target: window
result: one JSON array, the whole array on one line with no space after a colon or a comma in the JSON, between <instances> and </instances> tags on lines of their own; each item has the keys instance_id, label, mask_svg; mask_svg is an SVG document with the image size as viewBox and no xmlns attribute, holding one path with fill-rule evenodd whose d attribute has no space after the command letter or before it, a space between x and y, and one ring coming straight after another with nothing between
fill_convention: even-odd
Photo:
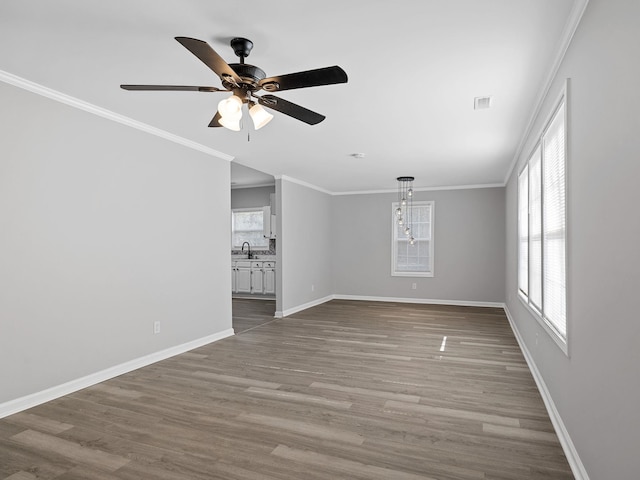
<instances>
[{"instance_id":1,"label":"window","mask_svg":"<svg viewBox=\"0 0 640 480\"><path fill-rule=\"evenodd\" d=\"M392 276L433 277L433 254L434 250L433 233L434 202L429 202L413 202L412 215L412 224L413 236L415 241L413 245L409 244L409 239L403 230L403 226L397 224L395 211L399 204L395 201L392 206Z\"/></svg>"},{"instance_id":2,"label":"window","mask_svg":"<svg viewBox=\"0 0 640 480\"><path fill-rule=\"evenodd\" d=\"M249 243L252 248L269 248L269 240L264 237L264 220L262 208L249 208L247 209L236 209L232 210L232 247L235 249L240 249L245 241Z\"/></svg>"},{"instance_id":3,"label":"window","mask_svg":"<svg viewBox=\"0 0 640 480\"><path fill-rule=\"evenodd\" d=\"M533 311L566 353L567 335L566 306L566 193L565 188L566 151L565 118L566 114L564 94L550 121L543 132L539 144L518 176L518 288L521 298Z\"/></svg>"}]
</instances>

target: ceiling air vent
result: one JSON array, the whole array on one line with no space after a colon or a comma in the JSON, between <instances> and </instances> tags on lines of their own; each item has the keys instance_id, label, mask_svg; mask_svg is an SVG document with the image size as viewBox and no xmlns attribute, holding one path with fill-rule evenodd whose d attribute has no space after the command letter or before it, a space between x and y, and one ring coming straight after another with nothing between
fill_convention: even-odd
<instances>
[{"instance_id":1,"label":"ceiling air vent","mask_svg":"<svg viewBox=\"0 0 640 480\"><path fill-rule=\"evenodd\" d=\"M474 108L475 110L482 109L487 109L491 107L492 101L492 97L490 96L484 96L482 97L475 97L474 102Z\"/></svg>"}]
</instances>

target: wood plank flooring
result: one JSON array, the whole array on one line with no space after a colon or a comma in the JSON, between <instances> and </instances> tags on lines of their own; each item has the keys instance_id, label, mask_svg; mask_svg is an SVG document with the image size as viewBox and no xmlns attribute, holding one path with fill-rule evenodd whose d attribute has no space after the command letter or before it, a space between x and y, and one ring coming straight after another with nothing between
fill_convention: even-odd
<instances>
[{"instance_id":1,"label":"wood plank flooring","mask_svg":"<svg viewBox=\"0 0 640 480\"><path fill-rule=\"evenodd\" d=\"M501 309L343 301L335 300L282 319L272 319L236 335L0 420L0 479L22 480L41 479L128 479L320 480L350 479L358 480L569 479L573 477L536 387Z\"/></svg>"},{"instance_id":2,"label":"wood plank flooring","mask_svg":"<svg viewBox=\"0 0 640 480\"><path fill-rule=\"evenodd\" d=\"M246 298L235 298L232 300L233 320L234 333L238 334L274 320L274 316L276 308L274 300L256 299Z\"/></svg>"}]
</instances>

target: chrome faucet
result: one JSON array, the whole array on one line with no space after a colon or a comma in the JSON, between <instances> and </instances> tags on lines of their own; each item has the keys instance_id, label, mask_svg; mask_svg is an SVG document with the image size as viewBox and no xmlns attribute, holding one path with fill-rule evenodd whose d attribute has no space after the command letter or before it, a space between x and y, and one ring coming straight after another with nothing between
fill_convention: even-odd
<instances>
[{"instance_id":1,"label":"chrome faucet","mask_svg":"<svg viewBox=\"0 0 640 480\"><path fill-rule=\"evenodd\" d=\"M251 247L249 242L245 241L242 245L241 252L244 252L245 243L247 245L248 249L248 259L251 259L252 257L251 251Z\"/></svg>"}]
</instances>

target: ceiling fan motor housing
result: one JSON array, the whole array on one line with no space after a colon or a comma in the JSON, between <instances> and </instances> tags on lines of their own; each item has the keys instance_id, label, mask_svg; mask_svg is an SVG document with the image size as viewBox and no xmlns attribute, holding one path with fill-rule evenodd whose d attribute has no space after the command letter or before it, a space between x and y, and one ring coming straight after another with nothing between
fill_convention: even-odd
<instances>
[{"instance_id":1,"label":"ceiling fan motor housing","mask_svg":"<svg viewBox=\"0 0 640 480\"><path fill-rule=\"evenodd\" d=\"M258 67L248 64L239 64L233 63L229 65L233 70L242 80L242 86L246 86L246 88L252 91L259 89L258 82L266 77L266 73ZM228 89L231 89L235 86L223 79L223 86Z\"/></svg>"}]
</instances>

